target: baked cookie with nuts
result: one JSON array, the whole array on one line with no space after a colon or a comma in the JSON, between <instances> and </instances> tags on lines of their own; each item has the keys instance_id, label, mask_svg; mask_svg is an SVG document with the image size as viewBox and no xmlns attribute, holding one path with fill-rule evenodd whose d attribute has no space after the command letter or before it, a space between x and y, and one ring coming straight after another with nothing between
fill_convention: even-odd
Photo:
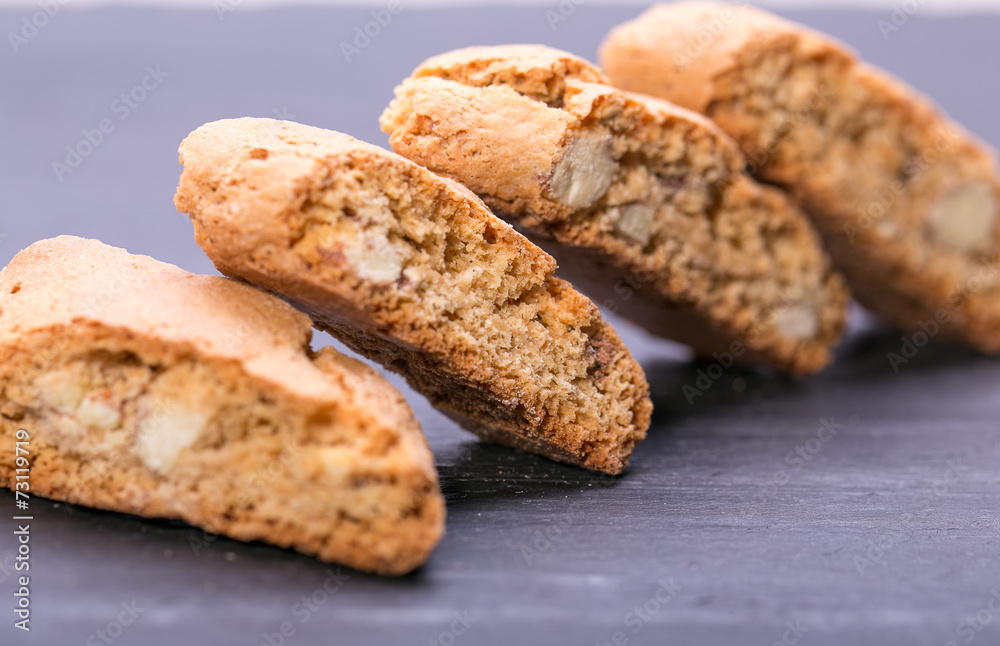
<instances>
[{"instance_id":1,"label":"baked cookie with nuts","mask_svg":"<svg viewBox=\"0 0 1000 646\"><path fill-rule=\"evenodd\" d=\"M372 369L329 348L310 351L311 328L308 318L277 298L226 278L194 275L176 267L91 240L65 236L36 243L19 253L0 274L0 434L10 447L29 436L30 493L57 500L150 517L175 518L234 539L263 541L367 571L399 576L423 564L443 534L445 509L431 452L417 422L401 394ZM0 485L14 490L17 482L14 450L0 454Z\"/></svg>"},{"instance_id":2,"label":"baked cookie with nuts","mask_svg":"<svg viewBox=\"0 0 1000 646\"><path fill-rule=\"evenodd\" d=\"M837 267L845 273L856 297L864 305L905 331L916 331L926 321L948 319L939 336L988 352L1000 352L1000 273L998 267L1000 192L995 156L981 142L954 123L929 100L895 78L858 60L854 53L830 37L751 7L705 2L658 5L611 31L601 48L601 62L613 83L622 89L650 93L706 115L739 142L757 177L785 188L798 199L823 235Z\"/></svg>"},{"instance_id":3,"label":"baked cookie with nuts","mask_svg":"<svg viewBox=\"0 0 1000 646\"><path fill-rule=\"evenodd\" d=\"M686 343L705 356L728 354L800 374L816 372L829 362L844 323L847 294L805 218L781 192L757 184L742 172L745 162L734 142L703 117L654 98L628 94L610 86L598 67L564 52L532 44L462 49L429 59L396 89L395 98L380 118L394 151L469 187L500 215L514 223L558 259L560 272L599 302L661 336Z\"/></svg>"},{"instance_id":4,"label":"baked cookie with nuts","mask_svg":"<svg viewBox=\"0 0 1000 646\"><path fill-rule=\"evenodd\" d=\"M553 459L612 474L620 473L649 426L651 405L643 371L592 302L552 275L555 261L498 218L470 191L393 153L336 132L284 121L244 118L209 123L194 131L179 147L184 168L175 200L179 210L191 214L197 241L221 272L278 293L311 315L316 325L331 332L358 352L405 376L411 386L461 425L485 439L535 452Z\"/></svg>"}]
</instances>

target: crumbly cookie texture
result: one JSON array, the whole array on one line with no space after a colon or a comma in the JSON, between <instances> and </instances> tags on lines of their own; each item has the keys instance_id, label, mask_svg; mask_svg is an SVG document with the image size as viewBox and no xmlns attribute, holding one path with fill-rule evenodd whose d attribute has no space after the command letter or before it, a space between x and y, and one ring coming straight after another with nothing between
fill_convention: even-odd
<instances>
[{"instance_id":1,"label":"crumbly cookie texture","mask_svg":"<svg viewBox=\"0 0 1000 646\"><path fill-rule=\"evenodd\" d=\"M818 238L797 208L777 190L760 186L743 173L745 161L733 140L702 116L657 99L633 95L611 87L598 67L564 52L533 44L462 49L429 59L396 89L395 98L380 118L394 151L470 187L496 212L520 227L558 260L560 272L608 308L660 335L686 343L707 357L723 353L800 374L814 373L831 361L831 348L841 335L848 298L841 277L832 270Z\"/></svg>"},{"instance_id":2,"label":"crumbly cookie texture","mask_svg":"<svg viewBox=\"0 0 1000 646\"><path fill-rule=\"evenodd\" d=\"M941 326L940 336L988 352L1000 352L1000 273L998 267L1000 192L995 156L982 143L947 118L932 102L894 78L859 61L855 55L834 39L756 9L718 3L698 2L655 6L636 19L613 29L601 47L601 63L616 86L659 96L707 115L740 143L758 177L786 188L802 204L823 235L836 265L843 271L860 302L906 332Z\"/></svg>"},{"instance_id":3,"label":"crumbly cookie texture","mask_svg":"<svg viewBox=\"0 0 1000 646\"><path fill-rule=\"evenodd\" d=\"M498 218L470 191L390 152L339 133L289 122L246 118L209 123L196 130L180 146L184 169L175 201L179 210L191 214L197 241L221 271L282 295L351 347L406 377L411 386L459 423L483 438L603 472L619 474L649 425L651 405L643 372L592 302L552 275L556 262Z\"/></svg>"},{"instance_id":4,"label":"crumbly cookie texture","mask_svg":"<svg viewBox=\"0 0 1000 646\"><path fill-rule=\"evenodd\" d=\"M399 576L424 563L444 532L445 509L432 456L418 424L401 394L372 369L327 347L313 354L309 319L272 295L225 278L194 275L167 264L95 241L66 236L38 242L18 254L0 274L0 434L11 447L18 428L30 433L31 492L48 498L150 517L175 518L242 541L260 540L366 571ZM16 482L13 450L0 455L0 485L13 489Z\"/></svg>"}]
</instances>

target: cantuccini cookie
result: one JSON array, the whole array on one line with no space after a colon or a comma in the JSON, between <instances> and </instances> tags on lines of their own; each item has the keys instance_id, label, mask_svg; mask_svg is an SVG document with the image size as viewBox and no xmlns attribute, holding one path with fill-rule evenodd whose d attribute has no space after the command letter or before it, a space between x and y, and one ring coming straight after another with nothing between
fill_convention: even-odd
<instances>
[{"instance_id":1,"label":"cantuccini cookie","mask_svg":"<svg viewBox=\"0 0 1000 646\"><path fill-rule=\"evenodd\" d=\"M315 353L309 347L312 330L308 318L277 298L226 278L194 275L176 267L91 240L63 237L38 242L18 254L0 274L0 434L12 447L19 431L30 438L31 493L58 500L150 517L175 518L239 540L260 540L366 571L399 575L423 564L443 534L445 509L431 453L418 423L400 393L372 369L327 347ZM13 450L0 456L0 484L13 489L16 483Z\"/></svg>"},{"instance_id":2,"label":"cantuccini cookie","mask_svg":"<svg viewBox=\"0 0 1000 646\"><path fill-rule=\"evenodd\" d=\"M380 122L396 152L468 186L501 216L511 221L556 257L565 276L606 306L658 334L691 345L704 356L725 353L799 374L813 373L827 364L842 330L848 298L839 275L832 271L817 235L797 208L779 191L759 185L743 173L744 160L734 142L704 117L659 100L613 89L599 68L570 54L542 46L512 45L462 49L429 59L396 89L395 97Z\"/></svg>"},{"instance_id":3,"label":"cantuccini cookie","mask_svg":"<svg viewBox=\"0 0 1000 646\"><path fill-rule=\"evenodd\" d=\"M395 154L340 133L289 122L247 118L211 122L194 131L179 147L184 169L175 200L179 210L191 214L197 241L222 272L278 293L311 315L315 323L360 353L405 376L412 387L464 427L486 439L611 474L619 473L649 425L651 405L644 373L592 302L552 275L556 262L501 220L467 189Z\"/></svg>"},{"instance_id":4,"label":"cantuccini cookie","mask_svg":"<svg viewBox=\"0 0 1000 646\"><path fill-rule=\"evenodd\" d=\"M884 72L864 64L843 45L826 36L757 9L735 5L703 2L660 5L611 31L601 48L601 62L615 86L656 95L707 115L739 142L757 176L786 188L802 204L824 236L836 265L844 271L859 302L907 332L940 325L940 336L990 353L1000 352L1000 273L998 267L1000 188L994 155L982 143L947 118L931 101Z\"/></svg>"}]
</instances>

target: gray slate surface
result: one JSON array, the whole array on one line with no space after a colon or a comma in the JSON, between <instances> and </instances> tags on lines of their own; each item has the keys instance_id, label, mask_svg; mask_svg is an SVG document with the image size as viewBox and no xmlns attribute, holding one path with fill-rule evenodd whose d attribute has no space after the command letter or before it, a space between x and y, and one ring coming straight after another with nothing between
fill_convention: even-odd
<instances>
[{"instance_id":1,"label":"gray slate surface","mask_svg":"<svg viewBox=\"0 0 1000 646\"><path fill-rule=\"evenodd\" d=\"M690 404L681 392L708 366L687 363L684 350L618 323L648 373L657 403L653 428L626 475L616 480L475 441L407 391L435 450L449 507L448 534L425 569L396 581L343 570L349 578L324 600L328 566L283 550L211 537L189 527L33 500L31 634L13 630L11 570L0 566L0 644L100 644L103 629L117 645L202 644L309 644L608 644L804 644L997 644L1000 630L991 597L1000 586L997 497L1000 487L1000 364L953 348L929 344L895 374L885 356L900 347L900 336L865 325L861 323L831 371L807 383L731 368ZM397 84L421 59L452 47L484 43L545 42L592 58L605 30L639 10L582 5L553 31L542 8L404 10L348 64L337 46L370 19L367 9L243 10L229 12L116 9L60 12L16 53L0 44L0 264L36 239L64 233L94 237L201 272L215 271L192 241L190 225L171 205L177 178L176 146L191 129L212 118L280 114L384 144L375 120ZM956 117L993 143L1000 142L997 81L1000 18L916 15L884 41L876 22L889 14L831 11L789 15L838 36L937 99ZM51 164L107 117L115 128L74 171L57 180ZM113 102L157 65L169 76L122 120ZM13 496L1 495L0 562L14 555ZM24 12L0 11L0 34L21 29ZM129 626L114 625L132 600L141 611ZM829 443L816 442L824 419L839 429ZM278 637L283 621L295 634ZM322 604L298 605L313 594Z\"/></svg>"}]
</instances>

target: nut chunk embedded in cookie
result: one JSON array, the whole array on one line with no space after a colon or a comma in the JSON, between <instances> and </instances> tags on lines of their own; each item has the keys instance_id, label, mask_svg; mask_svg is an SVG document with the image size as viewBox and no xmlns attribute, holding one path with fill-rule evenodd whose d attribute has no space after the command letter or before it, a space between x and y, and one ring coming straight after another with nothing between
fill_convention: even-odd
<instances>
[{"instance_id":1,"label":"nut chunk embedded in cookie","mask_svg":"<svg viewBox=\"0 0 1000 646\"><path fill-rule=\"evenodd\" d=\"M32 454L31 492L53 499L150 517L178 518L209 531L245 541L259 540L376 573L400 575L423 564L443 534L445 510L432 455L417 422L401 394L372 369L329 348L312 353L310 320L277 298L226 278L194 275L176 267L94 241L66 236L38 242L18 254L0 274L0 436L13 441L21 428L29 434ZM0 485L13 489L17 481L12 452L0 452Z\"/></svg>"},{"instance_id":2,"label":"nut chunk embedded in cookie","mask_svg":"<svg viewBox=\"0 0 1000 646\"><path fill-rule=\"evenodd\" d=\"M289 122L247 118L214 122L197 129L180 145L183 172L175 201L179 210L191 214L197 241L221 271L282 295L355 350L404 375L412 387L464 427L486 439L521 448L558 460L613 474L620 473L649 425L651 405L644 373L595 305L553 275L555 261L497 217L472 192L398 155L339 133ZM564 171L566 199L583 200L592 189L576 187L577 174L592 172L591 164L584 159Z\"/></svg>"},{"instance_id":3,"label":"nut chunk embedded in cookie","mask_svg":"<svg viewBox=\"0 0 1000 646\"><path fill-rule=\"evenodd\" d=\"M656 334L687 343L706 356L721 352L801 374L815 372L828 363L844 322L847 294L804 215L780 191L759 185L742 172L746 162L732 140L703 117L657 99L629 94L610 86L600 69L570 54L534 44L461 49L429 59L396 89L395 98L380 118L394 151L472 188L495 211L523 229L558 260L561 272L609 309L626 316Z\"/></svg>"},{"instance_id":4,"label":"nut chunk embedded in cookie","mask_svg":"<svg viewBox=\"0 0 1000 646\"><path fill-rule=\"evenodd\" d=\"M931 323L941 336L989 353L1000 353L1000 225L1000 178L994 154L981 142L954 123L924 96L891 76L864 63L833 38L751 7L711 2L686 2L656 6L610 32L601 48L601 61L614 84L624 89L653 94L707 115L739 142L758 178L785 188L797 198L825 238L836 267L845 273L858 301L904 331L919 331Z\"/></svg>"}]
</instances>

